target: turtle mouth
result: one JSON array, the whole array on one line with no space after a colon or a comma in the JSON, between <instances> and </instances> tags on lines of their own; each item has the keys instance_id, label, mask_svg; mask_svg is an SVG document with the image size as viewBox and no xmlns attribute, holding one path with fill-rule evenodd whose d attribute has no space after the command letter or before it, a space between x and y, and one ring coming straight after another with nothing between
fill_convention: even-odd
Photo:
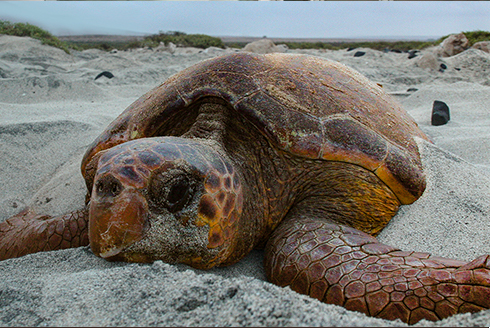
<instances>
[{"instance_id":1,"label":"turtle mouth","mask_svg":"<svg viewBox=\"0 0 490 328\"><path fill-rule=\"evenodd\" d=\"M103 258L106 259L108 259L118 255L123 251L124 251L125 247L116 247L105 251L101 251L98 255Z\"/></svg>"},{"instance_id":2,"label":"turtle mouth","mask_svg":"<svg viewBox=\"0 0 490 328\"><path fill-rule=\"evenodd\" d=\"M92 199L89 211L89 232L90 246L94 254L105 259L119 259L123 254L126 249L135 243L143 239L148 228L148 205L145 199L137 190L122 190L116 198L109 200L101 198Z\"/></svg>"}]
</instances>

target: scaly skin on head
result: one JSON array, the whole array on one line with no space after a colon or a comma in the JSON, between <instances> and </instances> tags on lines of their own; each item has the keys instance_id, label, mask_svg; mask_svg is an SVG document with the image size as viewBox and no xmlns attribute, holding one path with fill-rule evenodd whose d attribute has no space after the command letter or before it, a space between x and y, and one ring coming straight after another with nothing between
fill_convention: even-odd
<instances>
[{"instance_id":1,"label":"scaly skin on head","mask_svg":"<svg viewBox=\"0 0 490 328\"><path fill-rule=\"evenodd\" d=\"M91 247L95 254L110 260L119 260L145 262L160 259L170 263L181 262L200 268L208 268L225 261L234 250L234 241L238 232L238 218L241 214L243 200L240 179L229 162L212 148L195 140L180 138L162 137L136 140L113 147L100 157L97 172L95 176L90 206L89 234Z\"/></svg>"}]
</instances>

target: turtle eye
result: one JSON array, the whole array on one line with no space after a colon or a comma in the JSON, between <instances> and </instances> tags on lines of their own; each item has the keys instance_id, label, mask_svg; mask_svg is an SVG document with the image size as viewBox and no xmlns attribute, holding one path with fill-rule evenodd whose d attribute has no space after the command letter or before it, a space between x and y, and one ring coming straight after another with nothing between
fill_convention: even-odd
<instances>
[{"instance_id":1,"label":"turtle eye","mask_svg":"<svg viewBox=\"0 0 490 328\"><path fill-rule=\"evenodd\" d=\"M149 194L152 201L154 210L158 212L163 209L166 209L172 213L180 212L189 202L192 197L192 185L189 179L181 172L172 172L169 174L168 172L164 174L158 174L152 181L149 188Z\"/></svg>"},{"instance_id":2,"label":"turtle eye","mask_svg":"<svg viewBox=\"0 0 490 328\"><path fill-rule=\"evenodd\" d=\"M189 181L184 176L182 179L178 179L171 187L167 196L168 207L171 212L175 212L179 211L186 205L189 198L190 190L189 185Z\"/></svg>"}]
</instances>

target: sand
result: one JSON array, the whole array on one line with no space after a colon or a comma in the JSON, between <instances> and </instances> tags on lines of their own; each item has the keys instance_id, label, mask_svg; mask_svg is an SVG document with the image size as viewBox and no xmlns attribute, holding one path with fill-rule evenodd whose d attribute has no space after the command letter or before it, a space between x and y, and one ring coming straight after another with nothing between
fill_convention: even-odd
<instances>
[{"instance_id":1,"label":"sand","mask_svg":"<svg viewBox=\"0 0 490 328\"><path fill-rule=\"evenodd\" d=\"M169 265L158 261L152 264L110 263L94 256L88 247L33 254L0 262L0 326L147 326L151 325L182 326L402 326L402 323L372 318L295 293L288 288L281 288L265 282L261 251L255 251L237 265L203 272L181 265ZM84 201L85 187L79 168L82 155L90 143L116 116L141 95L182 69L202 60L237 50L179 48L171 49L145 49L112 53L90 50L68 54L32 39L0 36L0 194L0 221L29 206L41 213L57 215L79 208ZM340 61L358 70L396 97L435 144L418 141L427 175L427 190L416 203L403 207L381 234L379 240L405 250L415 250L468 261L490 252L486 236L490 233L490 170L490 54L477 50L471 50L439 61L448 67L441 73L437 67L424 68L423 53L410 60L406 54L357 49L333 51L302 50L286 52L307 53ZM421 321L418 326L489 326L490 310L478 313L457 315L436 323ZM433 100L445 101L451 109L451 120L447 125L435 127L429 124ZM111 71L115 77L94 79L101 71ZM366 51L363 57L354 57L355 51Z\"/></svg>"}]
</instances>

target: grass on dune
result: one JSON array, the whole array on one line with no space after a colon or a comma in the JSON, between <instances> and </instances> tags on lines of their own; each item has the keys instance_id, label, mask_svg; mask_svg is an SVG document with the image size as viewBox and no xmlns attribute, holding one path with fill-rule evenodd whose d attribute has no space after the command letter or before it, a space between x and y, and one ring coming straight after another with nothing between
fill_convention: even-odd
<instances>
[{"instance_id":1,"label":"grass on dune","mask_svg":"<svg viewBox=\"0 0 490 328\"><path fill-rule=\"evenodd\" d=\"M247 43L233 42L224 43L220 38L202 34L188 34L176 31L162 32L144 37L142 40L134 40L127 42L109 42L105 41L101 42L78 42L70 41L64 42L60 40L47 31L37 26L27 23L13 23L4 20L0 20L0 34L30 37L41 40L43 44L53 46L61 49L70 54L70 48L77 50L96 48L107 51L114 49L124 50L129 49L147 47L157 47L162 43L167 45L171 42L179 46L200 48L204 49L212 46L221 48L230 47L243 48ZM356 48L363 47L378 50L383 50L388 49L393 50L406 51L414 49L421 49L441 43L441 42L450 35L446 35L432 42L424 41L396 41L392 42L386 41L354 42L283 42L291 49L323 49L336 50L348 48ZM478 30L463 32L469 40L470 47L477 42L490 40L490 32Z\"/></svg>"},{"instance_id":2,"label":"grass on dune","mask_svg":"<svg viewBox=\"0 0 490 328\"><path fill-rule=\"evenodd\" d=\"M10 21L0 20L0 34L18 36L25 37L23 36L34 38L40 40L44 44L52 46L59 48L63 50L69 54L70 52L67 44L61 41L56 37L47 31L37 26L27 23L11 23Z\"/></svg>"}]
</instances>

